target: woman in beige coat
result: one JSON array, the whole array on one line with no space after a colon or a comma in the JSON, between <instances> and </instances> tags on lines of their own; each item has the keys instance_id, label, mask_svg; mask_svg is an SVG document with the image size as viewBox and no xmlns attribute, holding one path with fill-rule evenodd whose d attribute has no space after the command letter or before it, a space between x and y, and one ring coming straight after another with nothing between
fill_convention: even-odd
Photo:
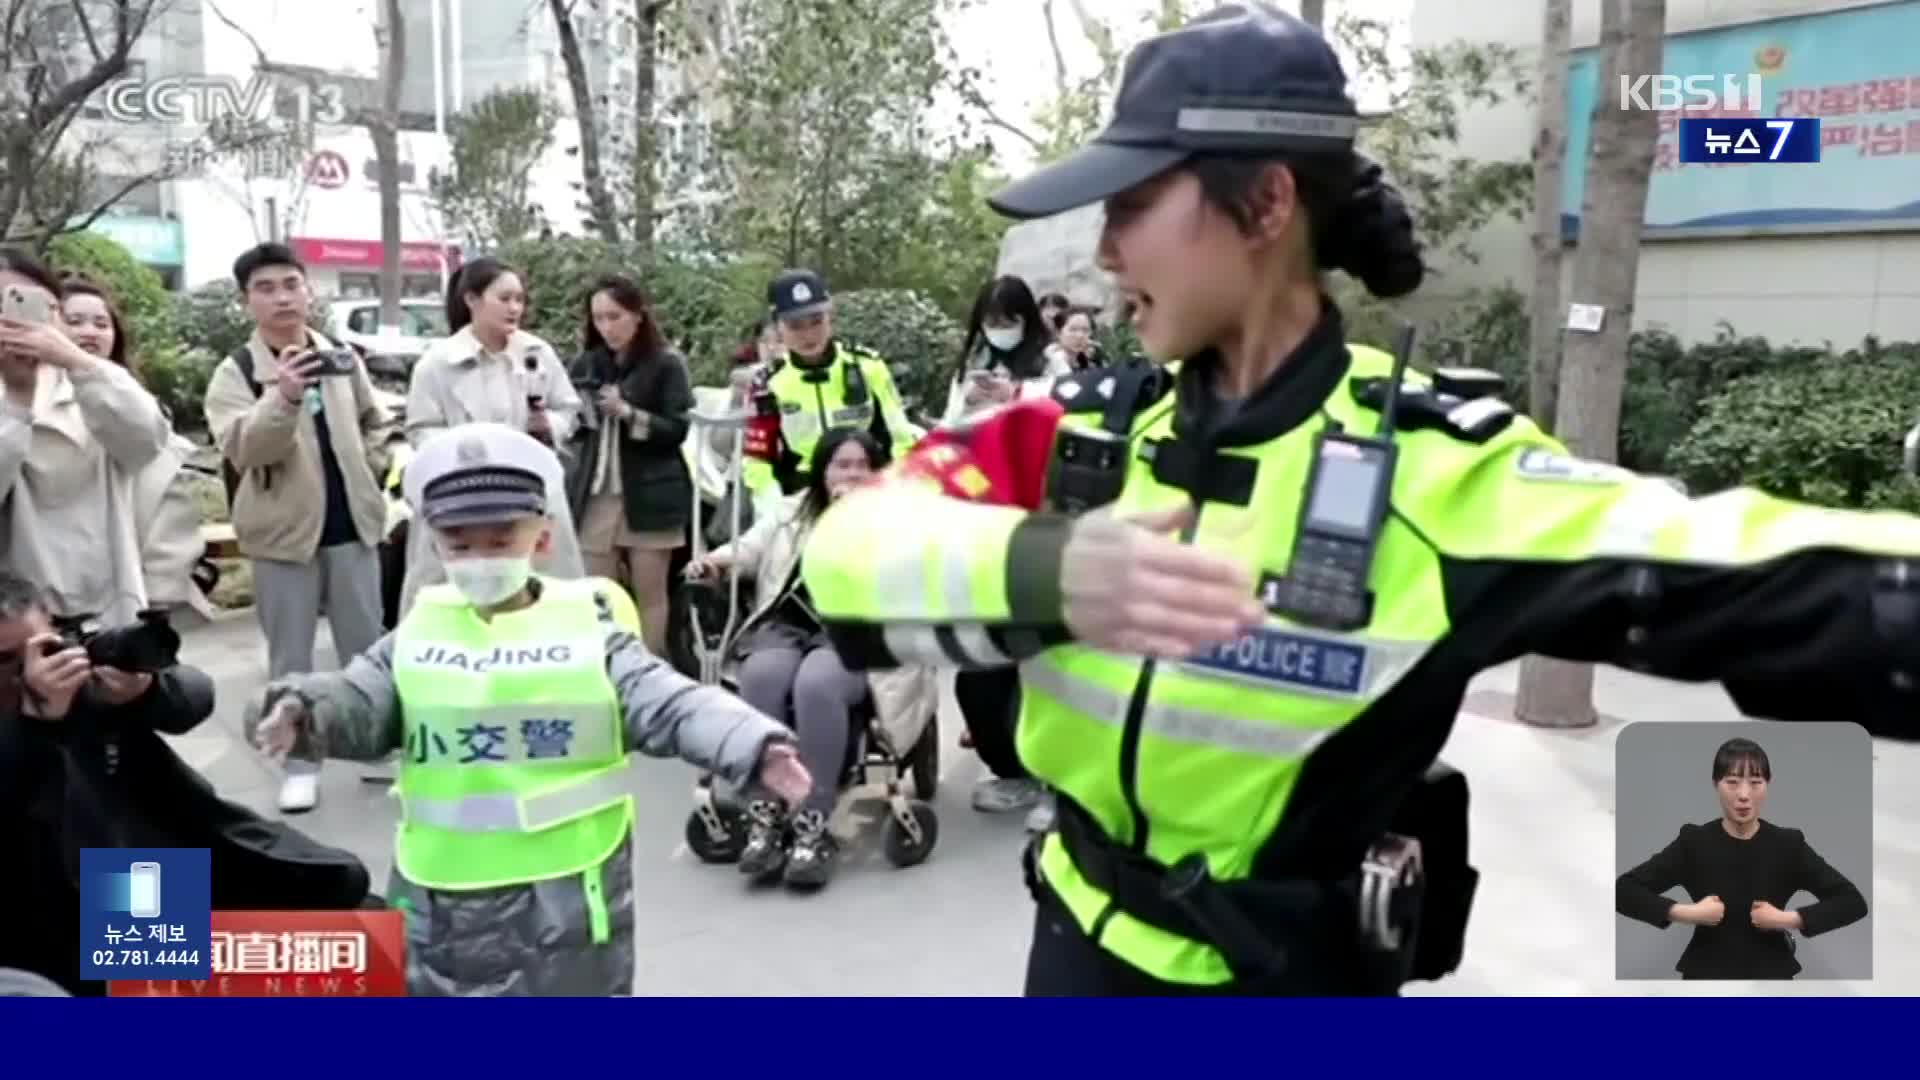
<instances>
[{"instance_id":1,"label":"woman in beige coat","mask_svg":"<svg viewBox=\"0 0 1920 1080\"><path fill-rule=\"evenodd\" d=\"M528 305L522 277L515 270L489 257L465 264L448 285L447 314L451 335L431 345L413 367L406 409L406 436L415 450L435 432L468 423L499 423L527 432L552 448L566 448L578 423L582 402L553 346L519 326ZM536 561L535 571L551 577L576 578L587 576L575 526L564 489L548 493L553 516L552 544ZM445 581L445 574L428 529L411 529L399 612L404 615L420 588Z\"/></svg>"},{"instance_id":2,"label":"woman in beige coat","mask_svg":"<svg viewBox=\"0 0 1920 1080\"><path fill-rule=\"evenodd\" d=\"M96 617L103 626L130 622L149 601L141 563L133 478L163 453L172 432L157 402L127 369L78 346L61 326L60 286L43 266L22 253L0 249L0 291L8 317L0 318L0 382L4 382L4 401L0 403L0 492L6 525L0 532L0 563L43 588L54 615Z\"/></svg>"},{"instance_id":3,"label":"woman in beige coat","mask_svg":"<svg viewBox=\"0 0 1920 1080\"><path fill-rule=\"evenodd\" d=\"M839 795L839 782L852 733L851 709L871 696L881 728L890 732L916 729L937 705L937 690L926 668L905 668L867 674L847 671L826 638L798 576L800 558L814 523L830 502L868 480L887 463L887 450L863 429L834 429L818 441L809 464L807 489L781 501L774 513L759 518L746 534L688 567L688 577L698 579L730 571L754 580L754 602L740 638L739 692L750 706L795 728L801 760L813 778L813 789L790 820L781 800L755 797L748 805L749 833L738 864L742 873L760 880L783 876L789 886L812 889L824 886L831 877L838 846L826 827Z\"/></svg>"},{"instance_id":4,"label":"woman in beige coat","mask_svg":"<svg viewBox=\"0 0 1920 1080\"><path fill-rule=\"evenodd\" d=\"M132 502L139 562L148 606L167 610L177 626L189 627L210 621L215 610L193 575L205 555L204 518L187 463L196 451L193 442L171 431L165 448L132 478ZM141 375L131 358L134 344L112 296L102 287L83 278L63 281L62 312L67 333L84 351Z\"/></svg>"}]
</instances>

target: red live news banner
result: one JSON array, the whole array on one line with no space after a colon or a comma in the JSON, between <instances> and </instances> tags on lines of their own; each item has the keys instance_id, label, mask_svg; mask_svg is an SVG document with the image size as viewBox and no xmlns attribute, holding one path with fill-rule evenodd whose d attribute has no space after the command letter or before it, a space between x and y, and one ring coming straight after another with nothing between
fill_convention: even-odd
<instances>
[{"instance_id":1,"label":"red live news banner","mask_svg":"<svg viewBox=\"0 0 1920 1080\"><path fill-rule=\"evenodd\" d=\"M351 997L405 997L404 928L402 912L360 910L312 912L212 912L212 978L205 980L125 980L108 982L108 996Z\"/></svg>"}]
</instances>

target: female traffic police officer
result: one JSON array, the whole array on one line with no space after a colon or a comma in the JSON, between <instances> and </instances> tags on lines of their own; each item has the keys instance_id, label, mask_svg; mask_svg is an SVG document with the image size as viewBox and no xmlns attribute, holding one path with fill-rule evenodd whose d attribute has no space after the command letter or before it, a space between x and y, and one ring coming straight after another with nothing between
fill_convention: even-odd
<instances>
[{"instance_id":1,"label":"female traffic police officer","mask_svg":"<svg viewBox=\"0 0 1920 1080\"><path fill-rule=\"evenodd\" d=\"M870 667L925 661L1022 665L1018 748L1026 767L1060 794L1060 822L1031 858L1030 882L1040 903L1027 974L1028 994L1391 994L1405 978L1443 975L1464 925L1472 872L1390 833L1446 739L1469 679L1484 668L1532 652L1724 684L1746 712L1783 719L1859 721L1883 736L1920 735L1920 519L1818 510L1739 490L1691 502L1662 481L1572 458L1492 398L1449 394L1423 381L1404 390L1392 457L1373 443L1390 357L1343 341L1341 315L1322 292L1320 270L1337 266L1385 297L1411 293L1423 272L1405 206L1351 147L1357 121L1335 53L1311 26L1260 3L1224 7L1138 47L1129 60L1111 126L1081 153L1008 188L992 201L1002 214L1034 218L1105 199L1101 259L1131 304L1139 337L1153 357L1187 359L1175 371L1091 372L1062 380L1051 400L1019 403L959 431L935 431L884 485L844 500L822 518L805 556L804 577L845 658Z\"/></svg>"},{"instance_id":2,"label":"female traffic police officer","mask_svg":"<svg viewBox=\"0 0 1920 1080\"><path fill-rule=\"evenodd\" d=\"M788 360L763 371L756 392L771 397L779 412L778 440L748 448L755 459L746 464L744 478L747 488L758 496L769 494L777 480L779 491L793 495L806 487L805 465L819 439L831 429L853 427L867 430L897 458L913 445L919 434L906 415L887 363L876 355L841 342L834 334L832 298L822 277L809 270L782 271L769 285L768 298Z\"/></svg>"},{"instance_id":3,"label":"female traffic police officer","mask_svg":"<svg viewBox=\"0 0 1920 1080\"><path fill-rule=\"evenodd\" d=\"M609 580L535 577L530 560L551 538L547 493L561 490L554 453L520 430L472 423L437 434L422 447L406 474L409 500L443 556L451 583L426 587L397 629L337 673L298 675L269 686L258 737L267 749L370 761L404 750L395 788L402 806L390 900L407 912L407 980L411 995L587 996L631 994L634 969L634 918L628 752L680 757L737 781L753 779L795 804L812 786L784 727L726 693L691 682L641 646L629 599Z\"/></svg>"}]
</instances>

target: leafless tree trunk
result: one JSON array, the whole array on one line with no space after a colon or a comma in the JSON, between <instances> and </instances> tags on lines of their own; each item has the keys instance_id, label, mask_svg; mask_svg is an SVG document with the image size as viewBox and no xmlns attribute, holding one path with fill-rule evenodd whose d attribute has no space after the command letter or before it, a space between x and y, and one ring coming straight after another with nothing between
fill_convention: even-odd
<instances>
[{"instance_id":1,"label":"leafless tree trunk","mask_svg":"<svg viewBox=\"0 0 1920 1080\"><path fill-rule=\"evenodd\" d=\"M620 231L610 187L601 161L598 114L592 95L586 65L572 20L573 0L548 0L548 7L553 17L573 103L580 144L579 153L590 218L589 227L611 243L619 243Z\"/></svg>"},{"instance_id":2,"label":"leafless tree trunk","mask_svg":"<svg viewBox=\"0 0 1920 1080\"><path fill-rule=\"evenodd\" d=\"M673 0L643 0L638 9L636 31L637 64L634 109L634 160L631 167L632 181L631 205L632 235L643 269L651 267L656 219L658 134L655 115L658 57L662 16Z\"/></svg>"},{"instance_id":3,"label":"leafless tree trunk","mask_svg":"<svg viewBox=\"0 0 1920 1080\"><path fill-rule=\"evenodd\" d=\"M1300 17L1306 22L1316 27L1324 27L1324 16L1325 0L1300 0Z\"/></svg>"},{"instance_id":4,"label":"leafless tree trunk","mask_svg":"<svg viewBox=\"0 0 1920 1080\"><path fill-rule=\"evenodd\" d=\"M1569 332L1565 347L1556 417L1559 436L1575 455L1611 462L1617 458L1620 413L1633 317L1639 253L1658 125L1654 110L1621 110L1615 90L1621 75L1660 72L1664 41L1666 0L1604 0L1601 39L1603 60L1587 166L1587 184L1573 266L1572 301L1601 306L1605 315L1598 333ZM1543 727L1584 727L1598 722L1592 699L1593 667L1532 657L1523 662L1516 713L1521 721Z\"/></svg>"},{"instance_id":5,"label":"leafless tree trunk","mask_svg":"<svg viewBox=\"0 0 1920 1080\"><path fill-rule=\"evenodd\" d=\"M1531 349L1529 375L1529 412L1540 424L1554 424L1565 314L1561 289L1564 246L1562 230L1563 187L1565 174L1567 90L1570 56L1570 0L1547 0L1540 56L1538 118L1533 150L1534 214L1532 243L1535 262L1534 285L1531 297Z\"/></svg>"},{"instance_id":6,"label":"leafless tree trunk","mask_svg":"<svg viewBox=\"0 0 1920 1080\"><path fill-rule=\"evenodd\" d=\"M383 94L380 110L369 130L380 175L378 179L382 249L382 264L379 282L381 327L399 330L401 314L402 246L400 191L400 167L398 139L402 82L405 71L405 29L400 0L383 0L378 30L382 40Z\"/></svg>"}]
</instances>

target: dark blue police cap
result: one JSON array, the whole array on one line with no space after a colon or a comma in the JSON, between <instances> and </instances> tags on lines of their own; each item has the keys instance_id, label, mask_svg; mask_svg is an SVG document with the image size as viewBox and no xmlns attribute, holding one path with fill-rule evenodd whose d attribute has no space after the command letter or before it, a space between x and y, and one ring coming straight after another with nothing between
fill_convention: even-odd
<instances>
[{"instance_id":1,"label":"dark blue police cap","mask_svg":"<svg viewBox=\"0 0 1920 1080\"><path fill-rule=\"evenodd\" d=\"M1360 122L1340 60L1321 33L1305 21L1261 2L1228 4L1138 45L1127 59L1110 123L1092 142L1070 156L1009 185L987 201L999 214L1020 219L1047 217L1108 198L1159 175L1199 153L1269 154L1335 152L1351 149Z\"/></svg>"},{"instance_id":2,"label":"dark blue police cap","mask_svg":"<svg viewBox=\"0 0 1920 1080\"><path fill-rule=\"evenodd\" d=\"M829 306L830 295L823 277L809 270L796 269L785 271L775 277L768 290L768 300L776 317L784 319L804 317L824 310Z\"/></svg>"}]
</instances>

